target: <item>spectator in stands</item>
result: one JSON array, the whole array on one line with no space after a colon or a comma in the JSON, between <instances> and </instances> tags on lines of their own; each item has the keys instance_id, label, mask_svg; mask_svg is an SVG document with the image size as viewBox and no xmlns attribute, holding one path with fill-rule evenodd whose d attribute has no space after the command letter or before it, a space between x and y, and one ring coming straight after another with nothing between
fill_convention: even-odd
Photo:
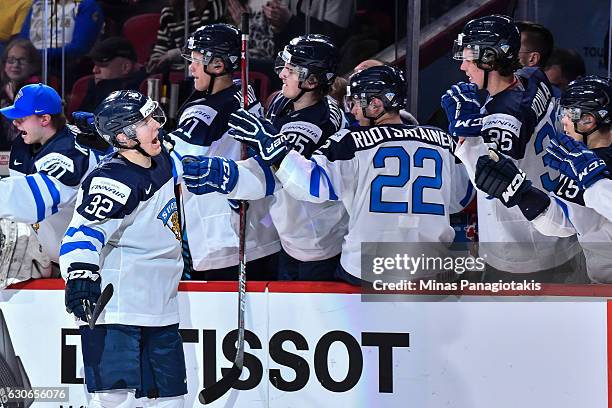
<instances>
[{"instance_id":1,"label":"spectator in stands","mask_svg":"<svg viewBox=\"0 0 612 408\"><path fill-rule=\"evenodd\" d=\"M20 33L22 25L31 6L33 0L13 0L2 3L2 11L0 14L0 53L4 50L5 46L17 35Z\"/></svg>"},{"instance_id":2,"label":"spectator in stands","mask_svg":"<svg viewBox=\"0 0 612 408\"><path fill-rule=\"evenodd\" d=\"M118 37L111 37L97 44L92 50L89 55L94 62L93 75L95 76L89 81L87 93L81 105L77 110L91 112L112 92L117 90L128 89L138 90L141 83L146 77L146 73L143 67L138 65L136 61L136 53L130 42L125 39Z\"/></svg>"},{"instance_id":3,"label":"spectator in stands","mask_svg":"<svg viewBox=\"0 0 612 408\"><path fill-rule=\"evenodd\" d=\"M45 40L44 29L44 0L35 0L23 24L20 35L21 37L30 39L36 48L40 50L47 48L49 57L52 63L60 60L63 46L68 64L89 52L96 41L104 23L104 19L101 8L95 0L67 0L52 2L49 8L48 32Z\"/></svg>"},{"instance_id":4,"label":"spectator in stands","mask_svg":"<svg viewBox=\"0 0 612 408\"><path fill-rule=\"evenodd\" d=\"M318 0L305 1L299 0L269 0L262 8L265 16L275 35L274 41L278 50L292 39L301 35L312 33L323 34L331 38L333 42L339 46L343 44L349 33L348 28L354 17L355 9L353 0L338 0L334 1Z\"/></svg>"},{"instance_id":5,"label":"spectator in stands","mask_svg":"<svg viewBox=\"0 0 612 408\"><path fill-rule=\"evenodd\" d=\"M185 66L181 54L184 47L185 31L184 0L170 0L170 5L162 9L159 29L156 42L146 68L149 73L173 70L183 70ZM204 25L220 22L225 14L225 0L188 0L189 4L188 23L188 33Z\"/></svg>"},{"instance_id":6,"label":"spectator in stands","mask_svg":"<svg viewBox=\"0 0 612 408\"><path fill-rule=\"evenodd\" d=\"M276 89L281 87L282 83L274 71L274 64L276 56L274 38L274 33L271 26L266 19L263 10L265 0L227 0L229 22L237 27L241 28L241 15L245 12L249 12L249 26L250 30L249 37L249 62L251 70L263 73L269 78L272 83L271 89Z\"/></svg>"},{"instance_id":7,"label":"spectator in stands","mask_svg":"<svg viewBox=\"0 0 612 408\"><path fill-rule=\"evenodd\" d=\"M98 0L105 16L105 22L104 35L108 37L121 34L124 22L130 18L138 15L152 13L161 13L162 9L167 3L157 0Z\"/></svg>"},{"instance_id":8,"label":"spectator in stands","mask_svg":"<svg viewBox=\"0 0 612 408\"><path fill-rule=\"evenodd\" d=\"M23 39L15 39L6 47L0 58L0 67L2 68L0 72L0 108L4 108L13 104L16 94L24 85L40 82L41 60L40 56L38 52L29 40ZM19 135L19 131L10 120L0 115L0 150L4 151L10 150L12 142Z\"/></svg>"},{"instance_id":9,"label":"spectator in stands","mask_svg":"<svg viewBox=\"0 0 612 408\"><path fill-rule=\"evenodd\" d=\"M521 36L521 46L519 52L519 58L520 64L524 67L538 67L542 68L546 65L547 61L551 54L554 46L554 41L553 36L549 29L539 24L528 21L520 21L515 23L519 29Z\"/></svg>"},{"instance_id":10,"label":"spectator in stands","mask_svg":"<svg viewBox=\"0 0 612 408\"><path fill-rule=\"evenodd\" d=\"M555 48L552 53L544 69L546 75L551 83L552 84L558 87L563 91L567 88L568 84L574 80L587 74L584 61L578 52L572 49L559 48Z\"/></svg>"}]
</instances>

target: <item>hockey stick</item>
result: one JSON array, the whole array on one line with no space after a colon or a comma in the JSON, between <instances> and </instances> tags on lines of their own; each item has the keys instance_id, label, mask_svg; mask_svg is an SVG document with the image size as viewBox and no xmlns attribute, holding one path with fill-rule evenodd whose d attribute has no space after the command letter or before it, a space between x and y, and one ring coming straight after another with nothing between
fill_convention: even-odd
<instances>
[{"instance_id":1,"label":"hockey stick","mask_svg":"<svg viewBox=\"0 0 612 408\"><path fill-rule=\"evenodd\" d=\"M87 320L90 330L94 329L96 321L113 295L114 291L113 285L110 282L104 289L98 299L92 312L90 307L88 303L85 304L86 314Z\"/></svg>"},{"instance_id":2,"label":"hockey stick","mask_svg":"<svg viewBox=\"0 0 612 408\"><path fill-rule=\"evenodd\" d=\"M246 201L241 201L239 213L239 263L238 286L238 327L237 350L233 365L229 371L219 381L204 389L199 394L199 401L203 404L208 404L216 400L226 393L236 384L242 372L244 359L244 340L245 326L244 322L246 287L246 217L247 205ZM242 27L241 66L241 85L243 100L243 109L248 110L248 51L249 29L249 13L243 13L241 23ZM241 145L241 159L247 159L247 148L245 144Z\"/></svg>"}]
</instances>

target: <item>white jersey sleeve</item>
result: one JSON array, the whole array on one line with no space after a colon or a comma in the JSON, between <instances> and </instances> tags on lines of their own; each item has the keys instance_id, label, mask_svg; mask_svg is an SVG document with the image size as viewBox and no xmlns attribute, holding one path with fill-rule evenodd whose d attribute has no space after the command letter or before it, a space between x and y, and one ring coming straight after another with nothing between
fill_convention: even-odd
<instances>
[{"instance_id":1,"label":"white jersey sleeve","mask_svg":"<svg viewBox=\"0 0 612 408\"><path fill-rule=\"evenodd\" d=\"M353 190L357 165L357 160L353 158L348 160L336 160L332 161L320 151L315 152L311 159L307 159L295 151L290 151L282 162L276 174L286 190L296 199L313 202L322 202L342 199L343 195ZM333 143L338 143L345 135L349 134L349 130L343 130L330 137L321 150L325 150Z\"/></svg>"},{"instance_id":2,"label":"white jersey sleeve","mask_svg":"<svg viewBox=\"0 0 612 408\"><path fill-rule=\"evenodd\" d=\"M237 161L238 171L238 179L236 185L232 191L228 194L228 198L244 200L257 200L273 194L282 187L275 176L270 167L263 163L259 157L252 157L246 160Z\"/></svg>"},{"instance_id":3,"label":"white jersey sleeve","mask_svg":"<svg viewBox=\"0 0 612 408\"><path fill-rule=\"evenodd\" d=\"M543 234L548 236L567 237L574 235L577 232L564 209L565 204L559 199L552 194L550 194L550 204L544 212L531 221L538 231Z\"/></svg>"},{"instance_id":4,"label":"white jersey sleeve","mask_svg":"<svg viewBox=\"0 0 612 408\"><path fill-rule=\"evenodd\" d=\"M584 191L584 196L585 205L593 209L606 218L612 221L612 205L609 204L612 202L612 180L608 179L603 179L598 181Z\"/></svg>"},{"instance_id":5,"label":"white jersey sleeve","mask_svg":"<svg viewBox=\"0 0 612 408\"><path fill-rule=\"evenodd\" d=\"M12 176L0 181L0 217L23 223L34 224L42 221L47 217L58 212L66 206L72 204L77 191L75 187L65 185L51 175L40 172L26 176Z\"/></svg>"}]
</instances>

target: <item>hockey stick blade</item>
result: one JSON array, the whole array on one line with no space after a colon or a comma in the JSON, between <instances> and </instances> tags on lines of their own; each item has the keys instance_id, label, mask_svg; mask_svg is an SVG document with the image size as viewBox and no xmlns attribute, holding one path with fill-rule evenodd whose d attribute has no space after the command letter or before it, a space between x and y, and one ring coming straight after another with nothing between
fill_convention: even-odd
<instances>
[{"instance_id":1,"label":"hockey stick blade","mask_svg":"<svg viewBox=\"0 0 612 408\"><path fill-rule=\"evenodd\" d=\"M215 401L229 391L238 380L242 371L242 367L240 367L235 362L227 374L220 379L220 380L209 387L204 389L200 392L198 397L200 402L205 405Z\"/></svg>"},{"instance_id":2,"label":"hockey stick blade","mask_svg":"<svg viewBox=\"0 0 612 408\"><path fill-rule=\"evenodd\" d=\"M91 318L88 319L88 323L90 330L93 330L96 322L102 312L109 301L113 295L114 289L113 285L109 283L104 289L101 294L96 303L93 313L91 314Z\"/></svg>"}]
</instances>

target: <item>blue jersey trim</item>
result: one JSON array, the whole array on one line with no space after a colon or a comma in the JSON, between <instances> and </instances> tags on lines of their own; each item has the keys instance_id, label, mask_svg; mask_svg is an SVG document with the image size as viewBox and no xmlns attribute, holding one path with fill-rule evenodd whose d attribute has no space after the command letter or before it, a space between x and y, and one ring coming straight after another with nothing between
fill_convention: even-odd
<instances>
[{"instance_id":1,"label":"blue jersey trim","mask_svg":"<svg viewBox=\"0 0 612 408\"><path fill-rule=\"evenodd\" d=\"M460 205L463 207L467 206L469 203L470 198L472 197L473 189L473 185L470 183L468 183L468 186L465 197L460 201Z\"/></svg>"},{"instance_id":2,"label":"blue jersey trim","mask_svg":"<svg viewBox=\"0 0 612 408\"><path fill-rule=\"evenodd\" d=\"M329 200L338 200L338 197L335 192L332 184L330 179L328 175L322 167L318 165L314 159L311 159L312 164L313 163L314 167L311 174L310 187L310 194L315 197L320 197L320 181L321 177L326 179L329 190Z\"/></svg>"},{"instance_id":3,"label":"blue jersey trim","mask_svg":"<svg viewBox=\"0 0 612 408\"><path fill-rule=\"evenodd\" d=\"M275 180L271 170L263 161L260 156L255 156L254 158L261 167L265 177L266 186L266 190L265 195L268 196L273 195L275 188Z\"/></svg>"},{"instance_id":4,"label":"blue jersey trim","mask_svg":"<svg viewBox=\"0 0 612 408\"><path fill-rule=\"evenodd\" d=\"M556 197L553 197L555 200L559 205L566 217L570 223L574 228L575 230L575 226L573 224L569 215L569 211L566 203Z\"/></svg>"},{"instance_id":5,"label":"blue jersey trim","mask_svg":"<svg viewBox=\"0 0 612 408\"><path fill-rule=\"evenodd\" d=\"M39 173L45 184L48 189L53 201L52 208L52 214L54 214L58 212L58 206L60 202L60 193L56 186L54 184L47 175L43 173Z\"/></svg>"},{"instance_id":6,"label":"blue jersey trim","mask_svg":"<svg viewBox=\"0 0 612 408\"><path fill-rule=\"evenodd\" d=\"M80 232L84 235L98 240L103 247L105 243L104 235L99 231L84 225L82 225L78 228L71 227L66 231L65 236L72 237L78 232Z\"/></svg>"},{"instance_id":7,"label":"blue jersey trim","mask_svg":"<svg viewBox=\"0 0 612 408\"><path fill-rule=\"evenodd\" d=\"M70 242L62 244L60 250L60 256L65 255L73 251L81 249L90 250L97 253L96 247L90 242L86 241L77 241L75 242Z\"/></svg>"},{"instance_id":8,"label":"blue jersey trim","mask_svg":"<svg viewBox=\"0 0 612 408\"><path fill-rule=\"evenodd\" d=\"M45 204L40 189L37 184L33 177L34 176L26 176L26 180L31 190L36 204L37 214L37 222L42 221L45 217Z\"/></svg>"}]
</instances>

